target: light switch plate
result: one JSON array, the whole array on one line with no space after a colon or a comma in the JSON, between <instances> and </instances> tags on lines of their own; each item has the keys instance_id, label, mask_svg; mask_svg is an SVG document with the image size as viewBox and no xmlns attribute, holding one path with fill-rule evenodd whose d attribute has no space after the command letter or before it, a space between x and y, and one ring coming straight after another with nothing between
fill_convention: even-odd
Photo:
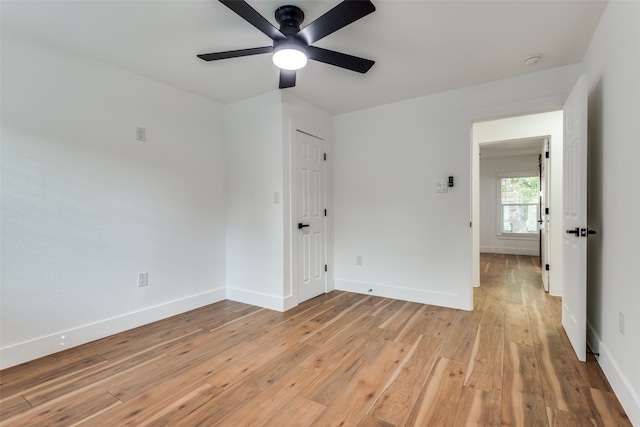
<instances>
[{"instance_id":1,"label":"light switch plate","mask_svg":"<svg viewBox=\"0 0 640 427\"><path fill-rule=\"evenodd\" d=\"M436 193L447 193L448 191L448 183L446 182L437 182L436 185Z\"/></svg>"}]
</instances>

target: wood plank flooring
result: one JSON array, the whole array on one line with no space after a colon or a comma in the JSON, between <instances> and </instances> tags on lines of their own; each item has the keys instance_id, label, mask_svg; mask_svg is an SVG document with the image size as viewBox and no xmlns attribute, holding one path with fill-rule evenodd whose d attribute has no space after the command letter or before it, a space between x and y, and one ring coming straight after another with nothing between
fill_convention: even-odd
<instances>
[{"instance_id":1,"label":"wood plank flooring","mask_svg":"<svg viewBox=\"0 0 640 427\"><path fill-rule=\"evenodd\" d=\"M1 426L334 426L631 426L629 421L593 356L585 363L578 362L560 325L560 301L542 291L537 257L485 254L481 255L481 287L474 290L474 310L469 312L377 297L335 291L305 303L283 314L227 300L2 371L0 373L0 422Z\"/></svg>"}]
</instances>

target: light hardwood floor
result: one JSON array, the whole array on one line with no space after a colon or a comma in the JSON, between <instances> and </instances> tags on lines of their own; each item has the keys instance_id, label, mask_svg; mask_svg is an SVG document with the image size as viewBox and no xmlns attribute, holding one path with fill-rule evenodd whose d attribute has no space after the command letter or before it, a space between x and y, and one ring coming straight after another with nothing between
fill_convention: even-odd
<instances>
[{"instance_id":1,"label":"light hardwood floor","mask_svg":"<svg viewBox=\"0 0 640 427\"><path fill-rule=\"evenodd\" d=\"M592 355L586 364L577 361L560 326L560 300L543 293L537 257L482 255L482 286L474 291L474 310L469 312L358 294L333 292L305 303L283 314L230 301L225 301L59 353L0 372L0 425L5 426L296 426L627 426L631 425Z\"/></svg>"}]
</instances>

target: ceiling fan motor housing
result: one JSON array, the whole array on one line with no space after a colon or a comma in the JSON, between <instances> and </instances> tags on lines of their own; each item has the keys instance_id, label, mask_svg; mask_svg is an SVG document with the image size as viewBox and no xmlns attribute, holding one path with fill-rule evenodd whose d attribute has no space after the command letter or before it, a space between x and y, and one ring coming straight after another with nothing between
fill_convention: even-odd
<instances>
[{"instance_id":1,"label":"ceiling fan motor housing","mask_svg":"<svg viewBox=\"0 0 640 427\"><path fill-rule=\"evenodd\" d=\"M282 49L295 49L305 52L307 47L306 43L293 35L287 35L285 39L275 40L273 44L273 51L276 52Z\"/></svg>"},{"instance_id":2,"label":"ceiling fan motor housing","mask_svg":"<svg viewBox=\"0 0 640 427\"><path fill-rule=\"evenodd\" d=\"M296 6L286 5L276 9L275 14L275 19L280 25L280 32L286 36L293 35L300 31L300 25L304 20L304 14L302 10Z\"/></svg>"}]
</instances>

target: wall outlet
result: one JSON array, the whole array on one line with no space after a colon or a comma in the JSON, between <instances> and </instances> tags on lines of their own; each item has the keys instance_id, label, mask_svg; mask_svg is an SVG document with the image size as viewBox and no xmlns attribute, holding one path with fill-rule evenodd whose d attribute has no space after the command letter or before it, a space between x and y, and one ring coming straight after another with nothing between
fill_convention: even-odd
<instances>
[{"instance_id":1,"label":"wall outlet","mask_svg":"<svg viewBox=\"0 0 640 427\"><path fill-rule=\"evenodd\" d=\"M142 127L137 127L136 130L136 140L141 141L146 141L146 129Z\"/></svg>"},{"instance_id":2,"label":"wall outlet","mask_svg":"<svg viewBox=\"0 0 640 427\"><path fill-rule=\"evenodd\" d=\"M138 278L138 287L148 286L148 273L144 272L146 273L139 273Z\"/></svg>"},{"instance_id":3,"label":"wall outlet","mask_svg":"<svg viewBox=\"0 0 640 427\"><path fill-rule=\"evenodd\" d=\"M362 265L363 263L363 257L359 255L357 255L356 258L356 265Z\"/></svg>"},{"instance_id":4,"label":"wall outlet","mask_svg":"<svg viewBox=\"0 0 640 427\"><path fill-rule=\"evenodd\" d=\"M621 310L619 313L619 330L622 335L625 335L625 315Z\"/></svg>"}]
</instances>

